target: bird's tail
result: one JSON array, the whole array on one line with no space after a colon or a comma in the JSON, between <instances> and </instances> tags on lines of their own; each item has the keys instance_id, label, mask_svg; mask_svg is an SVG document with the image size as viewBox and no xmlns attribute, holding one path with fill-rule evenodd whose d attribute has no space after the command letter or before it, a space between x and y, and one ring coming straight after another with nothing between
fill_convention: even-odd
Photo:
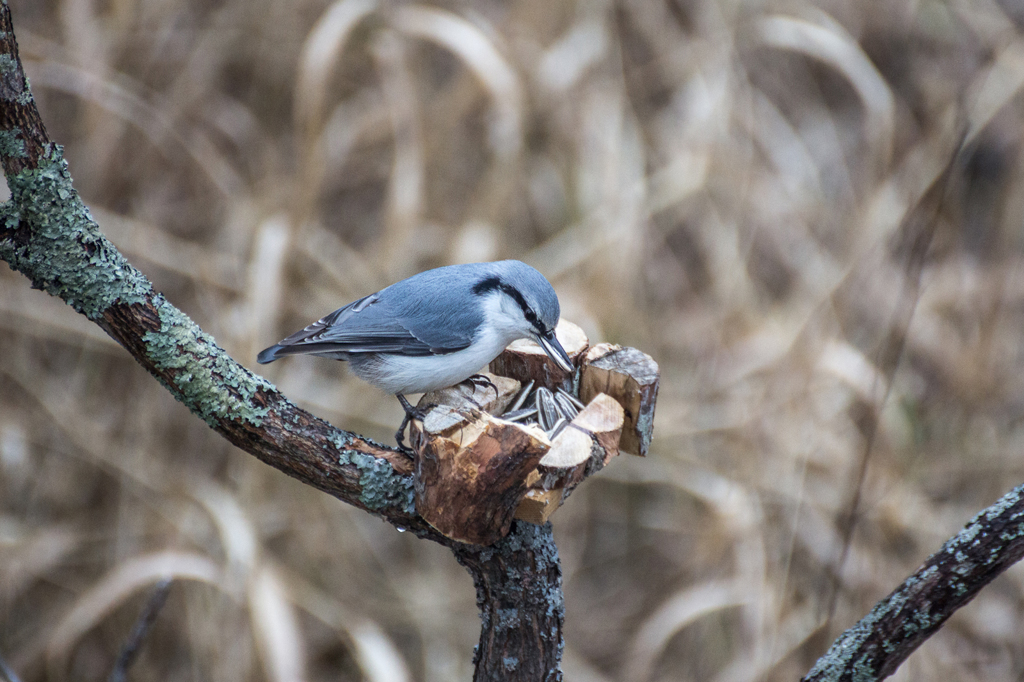
<instances>
[{"instance_id":1,"label":"bird's tail","mask_svg":"<svg viewBox=\"0 0 1024 682\"><path fill-rule=\"evenodd\" d=\"M266 364L274 361L282 357L293 355L314 355L342 361L349 359L349 353L341 349L338 344L329 342L315 343L305 343L297 344L289 343L289 338L260 352L257 357L257 363Z\"/></svg>"},{"instance_id":2,"label":"bird's tail","mask_svg":"<svg viewBox=\"0 0 1024 682\"><path fill-rule=\"evenodd\" d=\"M277 359L283 355L281 352L285 347L279 344L276 344L260 352L257 357L257 362L260 364L267 364Z\"/></svg>"}]
</instances>

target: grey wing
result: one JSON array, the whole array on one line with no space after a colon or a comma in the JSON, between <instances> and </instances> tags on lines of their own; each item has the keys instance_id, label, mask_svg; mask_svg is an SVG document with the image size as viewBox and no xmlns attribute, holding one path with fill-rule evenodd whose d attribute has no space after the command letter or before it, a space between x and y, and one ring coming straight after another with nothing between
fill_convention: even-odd
<instances>
[{"instance_id":1,"label":"grey wing","mask_svg":"<svg viewBox=\"0 0 1024 682\"><path fill-rule=\"evenodd\" d=\"M388 287L386 295L388 314L416 338L428 346L433 354L448 353L468 347L484 322L483 306L468 286L474 281L464 278L453 280L451 273L454 267L444 267L422 273ZM470 266L457 266L463 269Z\"/></svg>"},{"instance_id":2,"label":"grey wing","mask_svg":"<svg viewBox=\"0 0 1024 682\"><path fill-rule=\"evenodd\" d=\"M430 344L418 338L402 322L401 318L380 301L378 292L337 310L262 352L257 360L262 363L271 361L285 355L300 354L316 354L345 360L349 354L370 353L392 353L411 356L424 356L449 353L459 350L469 345L468 340L451 345Z\"/></svg>"}]
</instances>

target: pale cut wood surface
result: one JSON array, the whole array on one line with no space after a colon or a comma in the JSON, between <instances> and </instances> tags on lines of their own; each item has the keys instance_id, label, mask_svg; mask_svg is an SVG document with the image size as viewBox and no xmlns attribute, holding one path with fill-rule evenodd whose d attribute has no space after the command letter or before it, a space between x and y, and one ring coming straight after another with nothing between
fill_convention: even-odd
<instances>
[{"instance_id":1,"label":"pale cut wood surface","mask_svg":"<svg viewBox=\"0 0 1024 682\"><path fill-rule=\"evenodd\" d=\"M515 518L535 524L545 524L561 504L563 496L563 488L549 490L528 490L518 507L515 514Z\"/></svg>"},{"instance_id":2,"label":"pale cut wood surface","mask_svg":"<svg viewBox=\"0 0 1024 682\"><path fill-rule=\"evenodd\" d=\"M625 421L619 446L622 451L636 455L645 456L649 450L653 429L653 421L660 376L658 364L648 355L634 348L602 343L590 348L582 360L579 397L582 402L587 403L600 393L606 393L618 401L625 411Z\"/></svg>"}]
</instances>

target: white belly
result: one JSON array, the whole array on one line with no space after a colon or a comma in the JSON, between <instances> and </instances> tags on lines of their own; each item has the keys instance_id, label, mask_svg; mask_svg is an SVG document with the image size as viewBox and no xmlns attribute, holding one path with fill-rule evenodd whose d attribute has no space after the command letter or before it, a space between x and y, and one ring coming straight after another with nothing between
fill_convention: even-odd
<instances>
[{"instance_id":1,"label":"white belly","mask_svg":"<svg viewBox=\"0 0 1024 682\"><path fill-rule=\"evenodd\" d=\"M353 372L363 380L391 394L422 393L458 384L483 369L513 340L494 334L478 339L468 348L445 355L417 357L381 354L373 355L352 355L349 359Z\"/></svg>"}]
</instances>

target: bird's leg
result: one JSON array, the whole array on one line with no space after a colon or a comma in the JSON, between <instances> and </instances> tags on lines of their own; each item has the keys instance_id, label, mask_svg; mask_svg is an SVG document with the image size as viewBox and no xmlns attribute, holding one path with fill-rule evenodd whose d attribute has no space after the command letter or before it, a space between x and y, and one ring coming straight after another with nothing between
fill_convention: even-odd
<instances>
[{"instance_id":1,"label":"bird's leg","mask_svg":"<svg viewBox=\"0 0 1024 682\"><path fill-rule=\"evenodd\" d=\"M425 416L425 410L412 406L402 394L395 394L401 404L405 412L403 420L395 435L397 445L402 452L411 455L413 451L404 445L404 432L407 426L412 419L422 420Z\"/></svg>"},{"instance_id":2,"label":"bird's leg","mask_svg":"<svg viewBox=\"0 0 1024 682\"><path fill-rule=\"evenodd\" d=\"M494 390L496 399L499 395L498 389L492 381L482 374L475 374L460 383L467 383L471 385L475 391L477 387L484 386Z\"/></svg>"}]
</instances>

